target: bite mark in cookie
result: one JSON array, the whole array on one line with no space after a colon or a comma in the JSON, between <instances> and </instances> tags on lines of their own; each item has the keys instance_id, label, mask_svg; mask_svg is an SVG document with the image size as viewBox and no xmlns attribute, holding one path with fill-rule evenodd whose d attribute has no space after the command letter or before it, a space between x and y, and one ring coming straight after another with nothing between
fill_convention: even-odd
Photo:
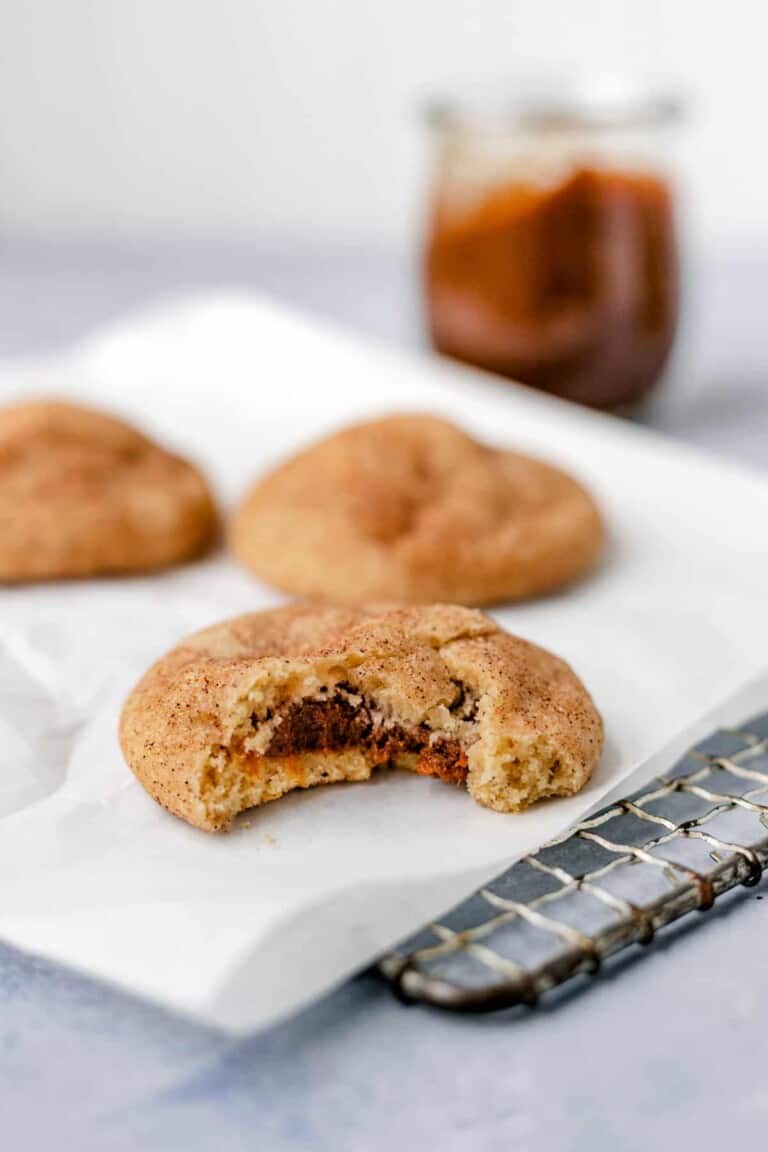
<instances>
[{"instance_id":1,"label":"bite mark in cookie","mask_svg":"<svg viewBox=\"0 0 768 1152\"><path fill-rule=\"evenodd\" d=\"M587 691L568 666L552 654L508 634L479 612L447 605L418 608L337 609L303 605L240 617L189 638L152 667L127 700L121 721L121 743L127 762L153 797L190 823L209 830L225 828L239 812L275 799L292 790L326 782L368 779L375 769L388 765L464 786L479 803L501 811L516 811L543 797L575 793L590 777L602 749L602 723Z\"/></svg>"},{"instance_id":2,"label":"bite mark in cookie","mask_svg":"<svg viewBox=\"0 0 768 1152\"><path fill-rule=\"evenodd\" d=\"M332 695L326 693L319 698L306 698L285 704L265 723L277 726L259 760L281 757L289 757L308 752L332 753L359 746L371 759L373 766L384 765L405 755L415 757L414 770L423 776L434 776L456 783L465 783L468 769L466 754L459 739L432 732L426 724L407 727L393 720L387 720L373 702L358 696L352 703L347 685L339 685ZM259 721L255 714L250 719L255 732L259 729Z\"/></svg>"}]
</instances>

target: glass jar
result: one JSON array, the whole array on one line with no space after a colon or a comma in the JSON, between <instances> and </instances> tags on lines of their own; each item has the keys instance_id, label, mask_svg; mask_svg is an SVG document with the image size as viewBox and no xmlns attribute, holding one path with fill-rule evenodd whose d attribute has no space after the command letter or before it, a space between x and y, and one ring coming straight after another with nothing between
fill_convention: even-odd
<instances>
[{"instance_id":1,"label":"glass jar","mask_svg":"<svg viewBox=\"0 0 768 1152\"><path fill-rule=\"evenodd\" d=\"M518 99L512 107L476 109L447 105L432 109L431 122L435 147L435 175L424 263L424 283L429 331L435 347L443 354L593 407L617 407L637 400L657 384L674 342L678 311L678 265L673 188L665 152L671 124L677 119L677 107L671 100L599 99L571 95L567 100Z\"/></svg>"}]
</instances>

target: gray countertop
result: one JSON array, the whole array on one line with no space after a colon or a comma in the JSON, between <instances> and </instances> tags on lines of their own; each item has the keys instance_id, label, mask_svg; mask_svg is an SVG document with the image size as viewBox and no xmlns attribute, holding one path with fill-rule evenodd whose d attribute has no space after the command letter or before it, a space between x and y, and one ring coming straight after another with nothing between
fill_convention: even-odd
<instances>
[{"instance_id":1,"label":"gray countertop","mask_svg":"<svg viewBox=\"0 0 768 1152\"><path fill-rule=\"evenodd\" d=\"M236 1040L167 1015L158 1009L0 945L0 1132L8 1149L185 1149L314 1149L338 1152L433 1146L443 1152L505 1149L608 1152L757 1142L768 1126L768 1093L761 1058L768 1027L768 998L765 994L768 903L763 888L734 892L713 913L670 930L652 947L611 966L588 987L537 1009L484 1018L454 1017L399 1005L375 976L360 976L288 1022L254 1038ZM385 340L414 344L421 340L412 269L397 252L332 245L222 242L92 243L0 238L0 356L51 352L121 314L177 292L224 286L258 289ZM701 260L690 276L689 315L681 356L668 388L637 417L650 426L759 467L768 463L768 326L764 318L768 252Z\"/></svg>"}]
</instances>

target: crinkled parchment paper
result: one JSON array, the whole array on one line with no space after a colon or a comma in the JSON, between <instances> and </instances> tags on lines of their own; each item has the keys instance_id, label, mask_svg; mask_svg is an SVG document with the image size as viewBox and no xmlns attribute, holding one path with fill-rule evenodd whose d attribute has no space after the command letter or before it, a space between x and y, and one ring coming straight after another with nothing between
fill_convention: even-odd
<instances>
[{"instance_id":1,"label":"crinkled parchment paper","mask_svg":"<svg viewBox=\"0 0 768 1152\"><path fill-rule=\"evenodd\" d=\"M630 426L431 360L366 345L259 301L233 296L187 302L129 322L54 362L0 365L0 399L37 392L74 394L116 408L206 466L226 506L258 472L308 440L347 420L396 409L432 410L455 418L486 439L539 452L570 468L592 486L605 508L613 532L609 554L599 574L563 594L496 613L504 625L564 655L584 678L606 718L607 748L600 771L583 794L509 817L482 810L458 789L403 773L383 773L366 785L340 785L292 796L255 812L230 836L206 836L166 814L146 796L122 762L115 734L121 701L145 666L187 632L233 613L277 603L280 599L223 555L160 577L0 589L0 937L230 1030L248 1030L289 1012L345 977L518 856L564 829L718 700L762 667L766 621L768 482Z\"/></svg>"}]
</instances>

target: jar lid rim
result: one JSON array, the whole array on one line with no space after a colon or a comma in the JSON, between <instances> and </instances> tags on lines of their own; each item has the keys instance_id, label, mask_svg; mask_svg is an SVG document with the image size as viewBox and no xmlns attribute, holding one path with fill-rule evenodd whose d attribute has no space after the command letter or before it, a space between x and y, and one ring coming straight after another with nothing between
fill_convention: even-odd
<instances>
[{"instance_id":1,"label":"jar lid rim","mask_svg":"<svg viewBox=\"0 0 768 1152\"><path fill-rule=\"evenodd\" d=\"M681 99L671 92L632 88L600 91L597 87L583 86L574 89L565 84L558 89L526 91L488 98L439 98L426 102L425 110L428 123L435 128L489 132L517 130L584 130L629 129L667 126L681 120L684 109Z\"/></svg>"}]
</instances>

